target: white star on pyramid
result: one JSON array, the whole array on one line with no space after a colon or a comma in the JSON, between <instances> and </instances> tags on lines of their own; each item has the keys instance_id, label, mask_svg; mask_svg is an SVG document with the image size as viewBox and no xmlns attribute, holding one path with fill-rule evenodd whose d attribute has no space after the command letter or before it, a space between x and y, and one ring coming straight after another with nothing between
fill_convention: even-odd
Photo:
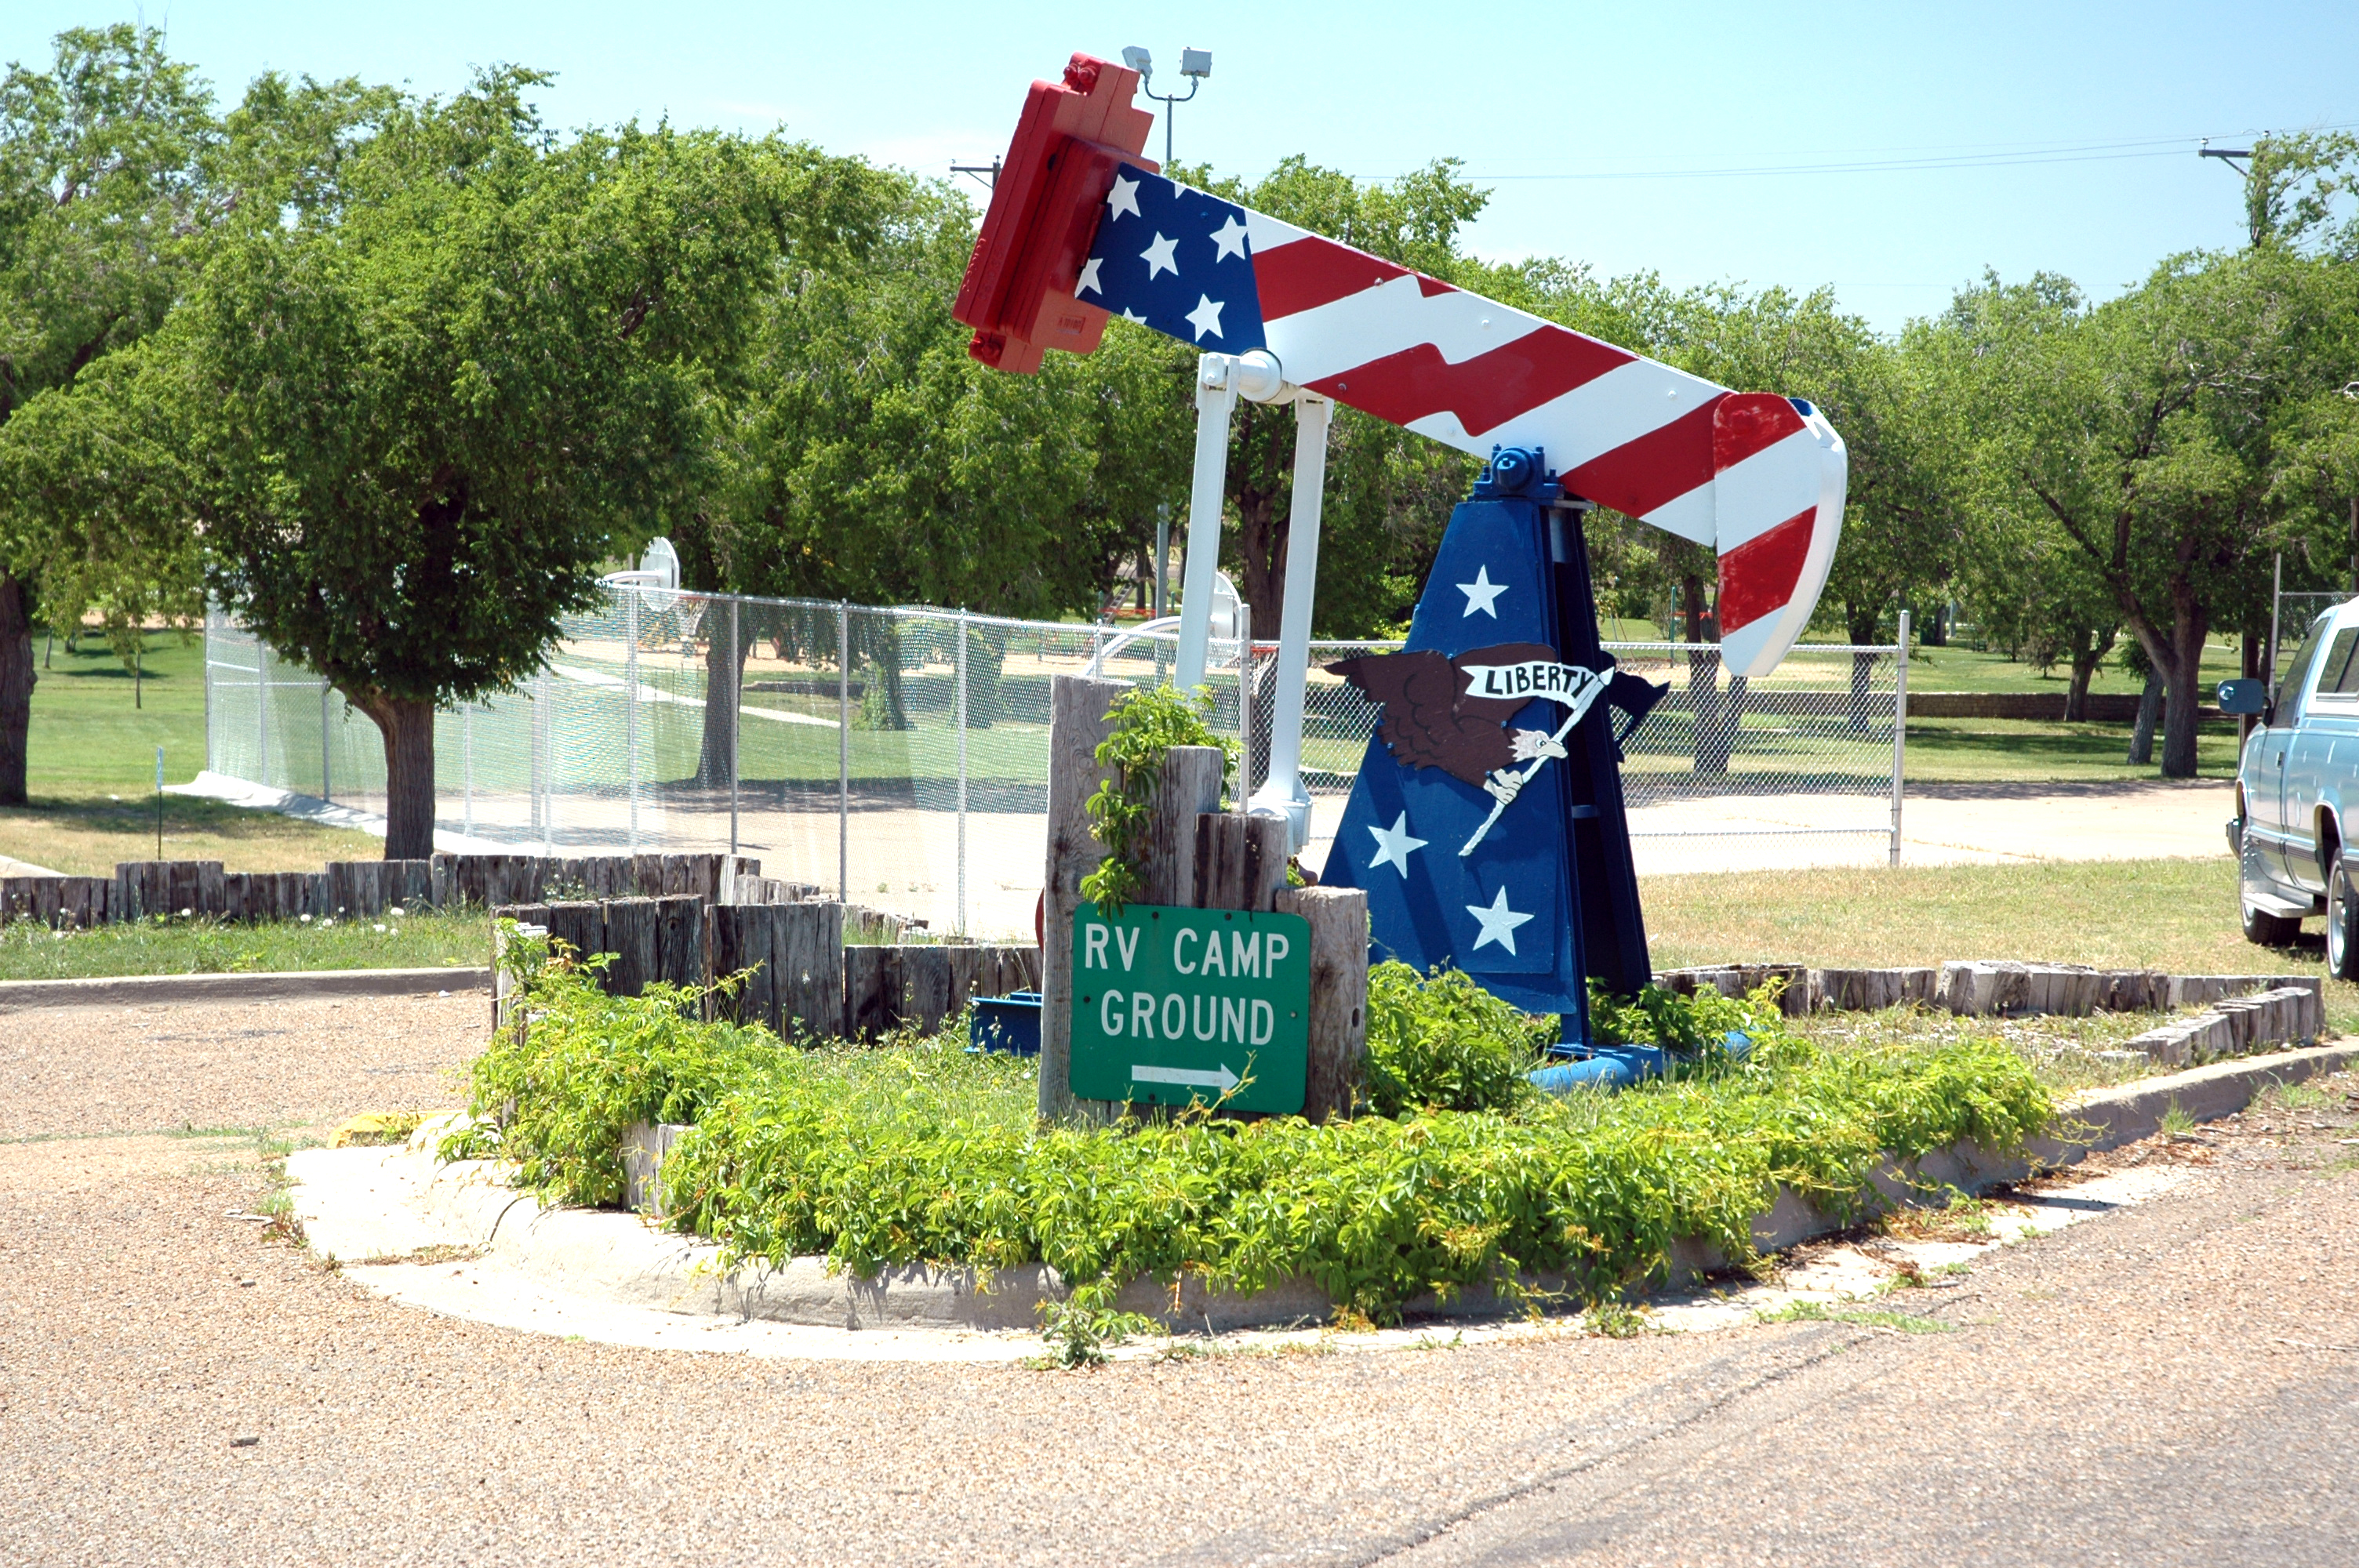
<instances>
[{"instance_id":1,"label":"white star on pyramid","mask_svg":"<svg viewBox=\"0 0 2359 1568\"><path fill-rule=\"evenodd\" d=\"M1478 950L1487 944L1495 942L1504 946L1509 955L1516 955L1516 948L1513 934L1517 927L1533 918L1533 914L1512 912L1508 907L1506 890L1502 886L1491 906L1463 906L1480 922L1481 930L1471 950Z\"/></svg>"},{"instance_id":2,"label":"white star on pyramid","mask_svg":"<svg viewBox=\"0 0 2359 1568\"><path fill-rule=\"evenodd\" d=\"M1099 273L1103 258L1092 257L1085 264L1081 273L1080 279L1075 290L1076 295L1082 292L1102 292Z\"/></svg>"},{"instance_id":3,"label":"white star on pyramid","mask_svg":"<svg viewBox=\"0 0 2359 1568\"><path fill-rule=\"evenodd\" d=\"M1462 616L1469 617L1479 611L1497 620L1494 603L1497 596L1506 591L1508 585L1491 583L1487 577L1487 566L1478 567L1477 578L1473 582L1455 585L1467 598L1467 605Z\"/></svg>"},{"instance_id":4,"label":"white star on pyramid","mask_svg":"<svg viewBox=\"0 0 2359 1568\"><path fill-rule=\"evenodd\" d=\"M1390 829L1369 826L1368 830L1377 842L1377 852L1370 866L1371 872L1387 863L1395 865L1405 879L1408 869L1408 854L1425 846L1430 841L1410 836L1406 827L1406 811L1400 812Z\"/></svg>"},{"instance_id":5,"label":"white star on pyramid","mask_svg":"<svg viewBox=\"0 0 2359 1568\"><path fill-rule=\"evenodd\" d=\"M1141 215L1136 195L1139 180L1118 176L1106 200L1110 210L1108 222L1114 222L1125 212L1134 216Z\"/></svg>"},{"instance_id":6,"label":"white star on pyramid","mask_svg":"<svg viewBox=\"0 0 2359 1568\"><path fill-rule=\"evenodd\" d=\"M1149 281L1153 280L1160 271L1177 272L1175 251L1178 241L1168 238L1158 232L1153 243L1140 254L1149 266Z\"/></svg>"},{"instance_id":7,"label":"white star on pyramid","mask_svg":"<svg viewBox=\"0 0 2359 1568\"><path fill-rule=\"evenodd\" d=\"M1212 232L1210 237L1216 247L1216 262L1232 257L1243 259L1245 254L1246 228L1233 212L1222 228Z\"/></svg>"},{"instance_id":8,"label":"white star on pyramid","mask_svg":"<svg viewBox=\"0 0 2359 1568\"><path fill-rule=\"evenodd\" d=\"M1216 337L1222 335L1220 320L1224 303L1211 301L1208 297L1200 295L1200 304L1184 317L1195 330L1196 339L1199 342L1209 332Z\"/></svg>"}]
</instances>

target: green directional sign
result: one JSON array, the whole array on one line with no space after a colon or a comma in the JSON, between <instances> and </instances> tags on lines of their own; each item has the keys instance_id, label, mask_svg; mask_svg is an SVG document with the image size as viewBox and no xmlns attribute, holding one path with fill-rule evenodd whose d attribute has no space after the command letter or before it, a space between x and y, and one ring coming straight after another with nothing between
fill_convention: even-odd
<instances>
[{"instance_id":1,"label":"green directional sign","mask_svg":"<svg viewBox=\"0 0 2359 1568\"><path fill-rule=\"evenodd\" d=\"M1073 929L1071 1086L1076 1097L1178 1105L1221 1102L1227 1108L1282 1114L1299 1113L1304 1107L1310 989L1310 927L1299 914L1131 904L1109 917L1086 902L1076 912Z\"/></svg>"}]
</instances>

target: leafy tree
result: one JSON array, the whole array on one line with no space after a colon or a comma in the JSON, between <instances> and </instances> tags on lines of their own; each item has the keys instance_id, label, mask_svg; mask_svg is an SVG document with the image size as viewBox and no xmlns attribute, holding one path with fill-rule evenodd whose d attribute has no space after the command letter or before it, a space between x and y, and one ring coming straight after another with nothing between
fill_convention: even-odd
<instances>
[{"instance_id":1,"label":"leafy tree","mask_svg":"<svg viewBox=\"0 0 2359 1568\"><path fill-rule=\"evenodd\" d=\"M948 309L973 244L973 210L946 188L853 160L833 160L812 175L830 189L839 222L804 239L741 354L725 423L725 472L676 534L692 587L760 595L946 604L998 614L1043 617L1095 609L1126 554L1143 554L1158 501L1184 487L1184 450L1164 438L1163 410L1187 394L1189 369L1158 337L1119 324L1094 356L1053 356L1037 377L1013 378L973 362ZM710 783L727 777L735 736L713 717L732 711L745 656L757 633L794 633L782 618L776 626L743 624L734 651L724 636L708 643L707 719L700 774ZM868 721L899 729L899 638L891 623L864 619L854 658L874 671ZM998 640L978 633L968 653L984 665L971 717L988 723Z\"/></svg>"},{"instance_id":2,"label":"leafy tree","mask_svg":"<svg viewBox=\"0 0 2359 1568\"><path fill-rule=\"evenodd\" d=\"M2359 137L2340 132L2264 136L2255 141L2247 168L2244 171L2247 232L2251 246L2292 248L2326 236L2338 198L2359 189ZM2353 234L2359 233L2359 219L2333 239L2348 255Z\"/></svg>"},{"instance_id":3,"label":"leafy tree","mask_svg":"<svg viewBox=\"0 0 2359 1568\"><path fill-rule=\"evenodd\" d=\"M0 81L0 433L45 392L67 387L97 360L155 329L181 285L192 239L211 216L214 190L209 167L221 141L209 92L189 66L168 59L158 31L124 25L60 33L47 70L16 63ZM30 698L36 677L31 638L38 621L77 621L92 593L113 603L114 620L149 607L131 583L168 584L161 597L177 603L189 556L178 551L119 568L107 565L108 550L123 542L102 530L61 540L39 524L58 510L0 494L0 804L24 804Z\"/></svg>"},{"instance_id":4,"label":"leafy tree","mask_svg":"<svg viewBox=\"0 0 2359 1568\"><path fill-rule=\"evenodd\" d=\"M2201 654L2215 625L2252 626L2267 599L2265 563L2279 518L2270 495L2279 460L2271 436L2287 405L2310 399L2337 368L2321 348L2332 338L2334 267L2267 247L2230 257L2184 257L2163 265L2138 290L2091 309L2067 283L2048 276L2013 287L1994 280L1959 298L1948 319L1977 363L1975 404L1987 416L1976 460L1986 503L2054 530L2093 577L2165 684L2163 775L2193 775Z\"/></svg>"},{"instance_id":5,"label":"leafy tree","mask_svg":"<svg viewBox=\"0 0 2359 1568\"><path fill-rule=\"evenodd\" d=\"M778 254L787 214L776 144L630 127L557 145L522 99L539 75L510 67L448 101L403 102L341 166L315 206L245 212L217 238L200 287L158 338L147 418L193 432L189 492L205 535L210 589L267 643L321 672L382 730L387 766L389 859L427 855L433 840L435 708L513 687L540 665L565 613L592 602L600 560L669 523L707 477L709 347L748 329Z\"/></svg>"}]
</instances>

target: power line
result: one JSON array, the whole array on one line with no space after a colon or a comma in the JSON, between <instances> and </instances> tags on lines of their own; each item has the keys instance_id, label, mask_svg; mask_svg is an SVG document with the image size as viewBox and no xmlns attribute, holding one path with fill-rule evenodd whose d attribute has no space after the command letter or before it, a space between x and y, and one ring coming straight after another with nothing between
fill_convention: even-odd
<instances>
[{"instance_id":1,"label":"power line","mask_svg":"<svg viewBox=\"0 0 2359 1568\"><path fill-rule=\"evenodd\" d=\"M1897 157L1861 157L1829 162L1522 172L1464 171L1460 178L1489 182L1611 181L1746 178L1953 170L2183 157L2190 144L2201 145L2204 137L2177 137L2050 144L1982 144L1992 150L1977 151L1923 148ZM2359 128L2359 123L2316 127L2322 131ZM1353 177L1365 181L1393 180L1402 175Z\"/></svg>"}]
</instances>

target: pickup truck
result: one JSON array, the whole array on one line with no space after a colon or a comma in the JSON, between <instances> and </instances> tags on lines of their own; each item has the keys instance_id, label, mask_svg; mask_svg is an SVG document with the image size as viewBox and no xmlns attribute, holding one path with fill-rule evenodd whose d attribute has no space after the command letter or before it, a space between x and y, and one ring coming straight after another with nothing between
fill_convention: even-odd
<instances>
[{"instance_id":1,"label":"pickup truck","mask_svg":"<svg viewBox=\"0 0 2359 1568\"><path fill-rule=\"evenodd\" d=\"M2243 747L2235 786L2235 816L2227 825L2228 841L2238 858L2241 925L2246 939L2267 946L2291 945L2307 915L2323 914L2329 970L2339 979L2359 979L2359 894L2351 879L2359 872L2359 847L2345 849L2359 815L2359 600L2325 611L2315 620L2273 692L2257 677L2226 681L2219 688L2220 708L2226 713L2261 717Z\"/></svg>"}]
</instances>

